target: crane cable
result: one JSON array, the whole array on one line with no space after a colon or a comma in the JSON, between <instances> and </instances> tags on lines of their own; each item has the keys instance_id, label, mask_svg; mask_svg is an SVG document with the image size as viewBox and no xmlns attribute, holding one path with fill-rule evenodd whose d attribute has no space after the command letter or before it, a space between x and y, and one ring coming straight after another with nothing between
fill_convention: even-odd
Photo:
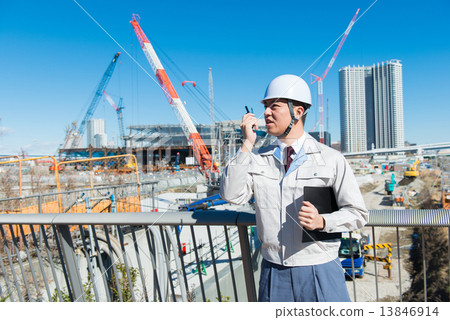
<instances>
[{"instance_id":1,"label":"crane cable","mask_svg":"<svg viewBox=\"0 0 450 320\"><path fill-rule=\"evenodd\" d=\"M346 31L346 29L327 49L315 60L314 61L300 76L301 77L319 61L323 56L324 55L333 47L335 43L341 39L344 35ZM358 17L354 23L355 24L367 13L378 0L375 0L362 14Z\"/></svg>"},{"instance_id":2,"label":"crane cable","mask_svg":"<svg viewBox=\"0 0 450 320\"><path fill-rule=\"evenodd\" d=\"M149 36L147 36L151 41L152 45L158 49L158 51L167 59L162 59L166 64L166 68L170 70L175 76L180 83L187 79L191 79L170 57L157 43L156 41ZM200 95L206 102L200 102L200 98L197 97L196 99L199 104L201 104L202 109L209 115L209 106L205 104L209 102L209 95L206 94L201 87L197 83L196 88L198 90L189 90L187 86L183 86L194 99L195 92L198 92ZM231 118L222 111L220 107L218 107L216 103L214 103L215 111L220 114L223 118L223 120L231 120ZM170 67L170 63L174 66L183 77L182 79L174 69Z\"/></svg>"},{"instance_id":3,"label":"crane cable","mask_svg":"<svg viewBox=\"0 0 450 320\"><path fill-rule=\"evenodd\" d=\"M81 10L85 12L88 17L104 31L126 54L134 62L152 79L159 87L161 87L158 81L156 81L154 77L140 64L136 60L135 58L131 56L128 52L113 36L108 33L108 31L103 28L81 5L75 0L73 0L79 7Z\"/></svg>"}]
</instances>

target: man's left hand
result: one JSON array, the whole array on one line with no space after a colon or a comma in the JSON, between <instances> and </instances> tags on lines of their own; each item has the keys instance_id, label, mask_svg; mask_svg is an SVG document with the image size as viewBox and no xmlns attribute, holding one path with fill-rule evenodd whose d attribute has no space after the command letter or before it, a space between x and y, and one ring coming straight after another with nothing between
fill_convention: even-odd
<instances>
[{"instance_id":1,"label":"man's left hand","mask_svg":"<svg viewBox=\"0 0 450 320\"><path fill-rule=\"evenodd\" d=\"M303 206L302 206L298 216L301 226L307 229L308 230L323 229L325 226L325 221L321 215L319 213L315 206L308 201L303 201Z\"/></svg>"}]
</instances>

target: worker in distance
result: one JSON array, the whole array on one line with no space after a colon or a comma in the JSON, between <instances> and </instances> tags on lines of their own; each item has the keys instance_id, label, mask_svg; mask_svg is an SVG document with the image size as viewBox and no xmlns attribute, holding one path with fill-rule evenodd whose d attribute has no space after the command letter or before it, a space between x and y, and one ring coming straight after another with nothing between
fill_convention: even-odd
<instances>
[{"instance_id":1,"label":"worker in distance","mask_svg":"<svg viewBox=\"0 0 450 320\"><path fill-rule=\"evenodd\" d=\"M245 204L254 196L257 231L261 244L262 261L259 288L258 301L302 302L331 302L350 301L338 255L340 239L333 234L362 228L368 222L368 213L356 180L349 165L341 153L317 141L303 129L306 115L311 105L311 92L305 81L298 76L286 74L275 78L269 83L262 101L265 109L264 116L268 134L277 137L275 144L253 150L256 139L257 119L253 113L246 113L242 119L243 144L234 158L230 160L223 174L220 193L223 199L236 204ZM330 190L336 208L320 213L314 204L305 200L306 189L315 193L319 192L319 202L331 202L320 197L323 190Z\"/></svg>"}]
</instances>

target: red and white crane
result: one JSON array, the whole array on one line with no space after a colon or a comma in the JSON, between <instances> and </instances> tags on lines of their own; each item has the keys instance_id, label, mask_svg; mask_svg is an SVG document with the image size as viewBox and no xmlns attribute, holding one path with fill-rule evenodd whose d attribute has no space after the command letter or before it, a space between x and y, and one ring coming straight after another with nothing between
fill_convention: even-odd
<instances>
[{"instance_id":1,"label":"red and white crane","mask_svg":"<svg viewBox=\"0 0 450 320\"><path fill-rule=\"evenodd\" d=\"M173 109L188 140L189 144L193 147L194 155L200 166L200 170L204 173L206 177L210 177L209 171L218 172L218 168L214 163L208 150L192 121L176 91L173 86L154 49L150 42L141 28L139 24L140 16L134 13L130 22L132 25L141 47L149 62L169 103Z\"/></svg>"},{"instance_id":2,"label":"red and white crane","mask_svg":"<svg viewBox=\"0 0 450 320\"><path fill-rule=\"evenodd\" d=\"M320 142L324 144L324 135L323 112L323 84L322 82L333 65L350 31L354 24L360 9L358 9L347 28L336 50L327 67L325 71L321 77L311 74L311 80L312 78L311 84L318 82L318 98L319 120L319 134Z\"/></svg>"}]
</instances>

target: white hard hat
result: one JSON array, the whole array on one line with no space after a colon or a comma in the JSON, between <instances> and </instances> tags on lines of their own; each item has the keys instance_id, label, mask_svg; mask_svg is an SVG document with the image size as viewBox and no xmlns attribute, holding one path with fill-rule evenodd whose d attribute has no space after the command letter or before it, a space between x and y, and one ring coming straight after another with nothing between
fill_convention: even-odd
<instances>
[{"instance_id":1,"label":"white hard hat","mask_svg":"<svg viewBox=\"0 0 450 320\"><path fill-rule=\"evenodd\" d=\"M298 101L309 105L310 106L312 105L311 100L311 95L310 90L306 82L301 78L295 75L287 74L277 77L270 82L266 90L264 98L260 103L264 103L265 100L283 98L285 99Z\"/></svg>"}]
</instances>

